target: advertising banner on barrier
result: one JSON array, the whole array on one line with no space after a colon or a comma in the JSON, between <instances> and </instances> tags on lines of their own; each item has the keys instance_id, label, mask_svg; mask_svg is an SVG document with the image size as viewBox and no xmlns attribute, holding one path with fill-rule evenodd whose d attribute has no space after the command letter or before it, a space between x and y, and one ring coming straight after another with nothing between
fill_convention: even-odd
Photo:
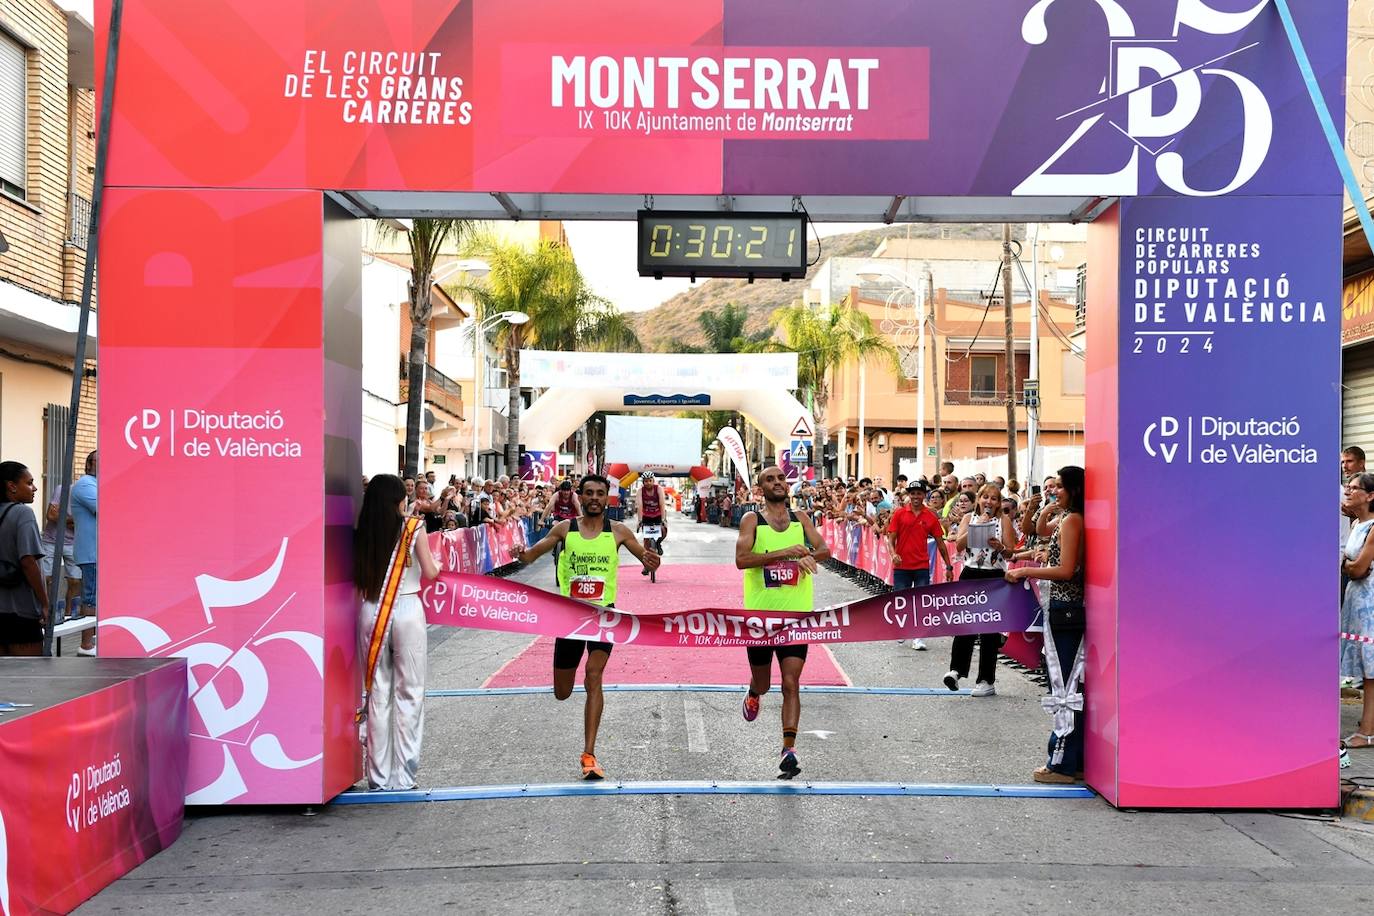
<instances>
[{"instance_id":1,"label":"advertising banner on barrier","mask_svg":"<svg viewBox=\"0 0 1374 916\"><path fill-rule=\"evenodd\" d=\"M432 554L443 570L482 575L506 564L515 546L526 547L533 541L532 522L526 518L497 525L485 525L448 531L434 532L428 535Z\"/></svg>"},{"instance_id":2,"label":"advertising banner on barrier","mask_svg":"<svg viewBox=\"0 0 1374 916\"><path fill-rule=\"evenodd\" d=\"M807 616L783 616L735 608L702 608L663 614L636 614L593 606L512 581L446 571L424 586L421 594L429 623L659 647L705 647L774 646L796 643L831 643L948 636L972 633L1025 631L1040 608L1032 591L997 580L979 580L906 590L819 609Z\"/></svg>"},{"instance_id":3,"label":"advertising banner on barrier","mask_svg":"<svg viewBox=\"0 0 1374 916\"><path fill-rule=\"evenodd\" d=\"M52 690L37 677L24 679L20 672L48 672L64 684L59 690L70 698L25 713L22 708L0 719L0 879L0 914L66 913L173 842L182 831L188 760L186 666L182 660L131 662L103 659L6 659L7 670L0 677L0 700L18 700L26 689ZM123 667L122 675L102 676Z\"/></svg>"}]
</instances>

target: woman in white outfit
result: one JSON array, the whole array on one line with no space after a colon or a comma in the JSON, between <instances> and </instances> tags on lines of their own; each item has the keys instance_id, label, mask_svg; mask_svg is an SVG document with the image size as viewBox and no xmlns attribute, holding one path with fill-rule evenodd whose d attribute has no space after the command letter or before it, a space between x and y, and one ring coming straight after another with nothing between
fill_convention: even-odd
<instances>
[{"instance_id":1,"label":"woman in white outfit","mask_svg":"<svg viewBox=\"0 0 1374 916\"><path fill-rule=\"evenodd\" d=\"M1353 476L1346 485L1343 507L1354 521L1341 557L1341 572L1348 580L1343 596L1341 628L1343 633L1374 638L1374 578L1370 574L1374 556L1374 474L1361 473ZM1363 686L1363 708L1358 730L1343 740L1343 747L1350 749L1374 747L1374 644L1342 639L1340 674L1357 680Z\"/></svg>"},{"instance_id":2,"label":"woman in white outfit","mask_svg":"<svg viewBox=\"0 0 1374 916\"><path fill-rule=\"evenodd\" d=\"M400 790L415 788L423 733L423 708L427 663L426 620L419 596L422 575L429 580L438 576L439 568L431 553L422 520L405 517L406 489L401 479L393 475L373 476L366 491L354 536L354 581L363 600L359 622L359 643L365 681L365 774L370 788Z\"/></svg>"}]
</instances>

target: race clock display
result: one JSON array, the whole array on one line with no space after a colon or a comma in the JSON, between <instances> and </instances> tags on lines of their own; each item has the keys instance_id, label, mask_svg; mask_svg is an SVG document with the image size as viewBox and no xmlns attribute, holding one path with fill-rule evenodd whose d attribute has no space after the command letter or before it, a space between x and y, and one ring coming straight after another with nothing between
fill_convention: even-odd
<instances>
[{"instance_id":1,"label":"race clock display","mask_svg":"<svg viewBox=\"0 0 1374 916\"><path fill-rule=\"evenodd\" d=\"M807 264L807 240L805 215L800 213L638 211L638 269L641 277L706 277L803 279Z\"/></svg>"}]
</instances>

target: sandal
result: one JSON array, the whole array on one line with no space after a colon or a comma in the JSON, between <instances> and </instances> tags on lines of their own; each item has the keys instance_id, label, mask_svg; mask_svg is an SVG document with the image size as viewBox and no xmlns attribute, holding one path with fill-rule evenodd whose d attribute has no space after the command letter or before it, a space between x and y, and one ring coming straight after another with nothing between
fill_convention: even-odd
<instances>
[{"instance_id":1,"label":"sandal","mask_svg":"<svg viewBox=\"0 0 1374 916\"><path fill-rule=\"evenodd\" d=\"M1374 735L1368 735L1355 733L1342 740L1342 747L1348 749L1362 749L1374 747ZM1357 739L1363 743L1351 743Z\"/></svg>"}]
</instances>

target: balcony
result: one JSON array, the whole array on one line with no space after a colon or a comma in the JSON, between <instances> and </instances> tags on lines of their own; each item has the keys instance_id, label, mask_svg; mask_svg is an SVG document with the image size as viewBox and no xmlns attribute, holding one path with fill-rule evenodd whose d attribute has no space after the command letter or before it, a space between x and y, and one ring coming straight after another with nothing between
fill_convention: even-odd
<instances>
[{"instance_id":1,"label":"balcony","mask_svg":"<svg viewBox=\"0 0 1374 916\"><path fill-rule=\"evenodd\" d=\"M442 373L431 365L426 365L424 402L429 405L459 420L464 419L464 407L460 385ZM408 359L403 356L400 361L400 399L403 403L407 401L409 396Z\"/></svg>"},{"instance_id":2,"label":"balcony","mask_svg":"<svg viewBox=\"0 0 1374 916\"><path fill-rule=\"evenodd\" d=\"M68 225L66 245L82 250L86 250L90 224L92 204L90 200L75 193L68 193Z\"/></svg>"},{"instance_id":3,"label":"balcony","mask_svg":"<svg viewBox=\"0 0 1374 916\"><path fill-rule=\"evenodd\" d=\"M1087 292L1087 265L1081 265L1077 270L1076 302L1075 309L1075 332L1083 330L1086 326Z\"/></svg>"},{"instance_id":4,"label":"balcony","mask_svg":"<svg viewBox=\"0 0 1374 916\"><path fill-rule=\"evenodd\" d=\"M999 388L994 390L984 389L947 389L943 392L944 404L950 406L978 406L1001 407L1005 404L1006 396L1006 388ZM1019 407L1023 397L1022 387L1018 385L1015 390L1015 397Z\"/></svg>"}]
</instances>

